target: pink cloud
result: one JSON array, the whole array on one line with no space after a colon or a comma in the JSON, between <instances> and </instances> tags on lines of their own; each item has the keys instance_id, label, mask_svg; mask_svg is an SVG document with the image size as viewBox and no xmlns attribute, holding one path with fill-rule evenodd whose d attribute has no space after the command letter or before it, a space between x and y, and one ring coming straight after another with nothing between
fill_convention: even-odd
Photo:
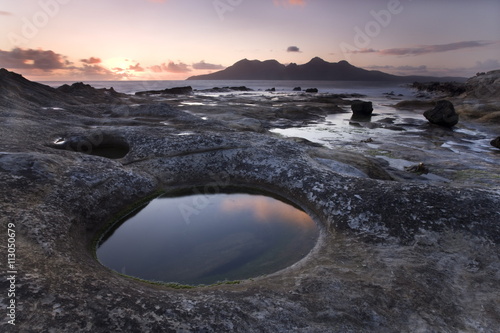
<instances>
[{"instance_id":1,"label":"pink cloud","mask_svg":"<svg viewBox=\"0 0 500 333\"><path fill-rule=\"evenodd\" d=\"M133 71L140 72L144 72L145 70L144 68L140 66L140 63L135 64L137 65L130 65L128 69Z\"/></svg>"},{"instance_id":2,"label":"pink cloud","mask_svg":"<svg viewBox=\"0 0 500 333\"><path fill-rule=\"evenodd\" d=\"M83 63L88 64L97 64L102 62L100 58L92 57L91 57L87 59L83 59L79 60Z\"/></svg>"},{"instance_id":3,"label":"pink cloud","mask_svg":"<svg viewBox=\"0 0 500 333\"><path fill-rule=\"evenodd\" d=\"M274 5L278 7L301 6L305 6L306 4L306 0L273 0Z\"/></svg>"},{"instance_id":4,"label":"pink cloud","mask_svg":"<svg viewBox=\"0 0 500 333\"><path fill-rule=\"evenodd\" d=\"M167 72L174 73L186 73L191 71L191 70L187 64L180 62L177 64L172 61L171 61L167 64L163 63L160 65L156 65L149 67L150 70L155 73Z\"/></svg>"}]
</instances>

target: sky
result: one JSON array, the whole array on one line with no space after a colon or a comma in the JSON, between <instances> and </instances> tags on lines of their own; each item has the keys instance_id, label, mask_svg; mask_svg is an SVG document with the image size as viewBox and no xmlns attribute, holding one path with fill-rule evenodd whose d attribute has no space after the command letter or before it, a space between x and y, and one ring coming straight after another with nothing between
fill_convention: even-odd
<instances>
[{"instance_id":1,"label":"sky","mask_svg":"<svg viewBox=\"0 0 500 333\"><path fill-rule=\"evenodd\" d=\"M190 76L209 73L223 69L244 58L262 60L275 59L284 64L292 63L303 64L316 56L330 62L345 60L358 67L400 75L472 76L479 72L500 69L500 0L21 0L0 0L0 66L21 74L33 81L156 80L183 80Z\"/></svg>"}]
</instances>

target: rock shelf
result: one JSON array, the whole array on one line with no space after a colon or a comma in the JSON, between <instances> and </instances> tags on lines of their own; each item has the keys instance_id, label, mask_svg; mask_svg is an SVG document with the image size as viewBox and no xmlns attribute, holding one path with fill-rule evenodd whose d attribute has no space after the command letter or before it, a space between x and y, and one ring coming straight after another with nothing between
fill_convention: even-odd
<instances>
[{"instance_id":1,"label":"rock shelf","mask_svg":"<svg viewBox=\"0 0 500 333\"><path fill-rule=\"evenodd\" d=\"M146 98L107 95L112 102L93 104L86 101L60 99L62 92L39 85L32 86L22 78L2 72L3 79L34 90L29 101L22 93L7 94L8 85L1 86L0 109L2 127L0 146L0 170L2 234L6 235L8 223L14 223L16 232L17 307L16 328L24 332L60 331L97 332L174 332L249 332L330 332L495 331L500 325L498 288L500 265L500 196L498 191L397 181L372 158L351 153L330 151L302 142L277 137L268 133L239 129L222 120L207 120ZM180 290L166 286L149 284L116 274L98 263L91 250L94 238L109 222L140 201L160 191L170 191L189 186L205 186L215 189L230 185L254 188L277 194L303 207L318 223L321 233L318 245L304 260L280 272L235 284ZM345 163L367 175L354 177L334 171L328 162ZM119 148L122 154L111 158L83 152L83 148ZM2 291L8 289L8 280L1 278ZM0 325L2 331L12 328L5 320Z\"/></svg>"}]
</instances>

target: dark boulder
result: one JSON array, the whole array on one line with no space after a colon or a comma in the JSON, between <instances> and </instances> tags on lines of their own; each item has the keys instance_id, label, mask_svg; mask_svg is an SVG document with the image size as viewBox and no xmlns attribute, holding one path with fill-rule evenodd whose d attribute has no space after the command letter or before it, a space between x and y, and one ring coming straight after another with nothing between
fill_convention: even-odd
<instances>
[{"instance_id":1,"label":"dark boulder","mask_svg":"<svg viewBox=\"0 0 500 333\"><path fill-rule=\"evenodd\" d=\"M293 91L302 91L302 88L300 87L297 87L293 88Z\"/></svg>"},{"instance_id":2,"label":"dark boulder","mask_svg":"<svg viewBox=\"0 0 500 333\"><path fill-rule=\"evenodd\" d=\"M137 92L134 94L140 96L143 95L151 95L168 94L183 95L192 93L193 90L191 86L187 86L183 87L179 87L169 88L162 90L157 90L145 91Z\"/></svg>"},{"instance_id":3,"label":"dark boulder","mask_svg":"<svg viewBox=\"0 0 500 333\"><path fill-rule=\"evenodd\" d=\"M354 115L359 116L371 116L373 111L373 107L372 102L360 101L354 101L351 105L351 109Z\"/></svg>"},{"instance_id":4,"label":"dark boulder","mask_svg":"<svg viewBox=\"0 0 500 333\"><path fill-rule=\"evenodd\" d=\"M276 90L274 87L273 88L267 89L265 90L268 92L275 92Z\"/></svg>"},{"instance_id":5,"label":"dark boulder","mask_svg":"<svg viewBox=\"0 0 500 333\"><path fill-rule=\"evenodd\" d=\"M490 142L490 143L493 147L498 148L500 149L500 136L496 138Z\"/></svg>"},{"instance_id":6,"label":"dark boulder","mask_svg":"<svg viewBox=\"0 0 500 333\"><path fill-rule=\"evenodd\" d=\"M459 117L455 110L453 105L450 101L446 100L439 100L436 104L434 108L426 111L424 113L425 118L431 123L442 126L447 127L452 127L456 125L459 121Z\"/></svg>"},{"instance_id":7,"label":"dark boulder","mask_svg":"<svg viewBox=\"0 0 500 333\"><path fill-rule=\"evenodd\" d=\"M254 90L245 86L236 86L234 87L227 87L231 90L236 91L252 91Z\"/></svg>"},{"instance_id":8,"label":"dark boulder","mask_svg":"<svg viewBox=\"0 0 500 333\"><path fill-rule=\"evenodd\" d=\"M318 93L318 89L316 88L308 88L310 89L306 89L306 93Z\"/></svg>"}]
</instances>

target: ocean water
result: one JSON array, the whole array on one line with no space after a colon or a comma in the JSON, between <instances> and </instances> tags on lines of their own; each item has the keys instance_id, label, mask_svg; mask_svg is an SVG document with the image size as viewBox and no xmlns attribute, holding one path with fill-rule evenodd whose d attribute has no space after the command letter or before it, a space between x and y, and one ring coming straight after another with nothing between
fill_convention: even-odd
<instances>
[{"instance_id":1,"label":"ocean water","mask_svg":"<svg viewBox=\"0 0 500 333\"><path fill-rule=\"evenodd\" d=\"M252 89L256 91L265 91L266 89L275 88L277 92L292 92L295 87L300 87L304 90L308 88L317 88L320 93L326 93L347 94L358 93L369 96L380 96L384 93L389 92L393 92L396 94L408 94L410 91L406 84L387 82L370 82L348 81L294 81L278 80L276 81L266 80L169 80L167 81L85 81L84 83L89 84L96 88L109 88L113 87L116 91L123 93L132 94L139 91L154 90L158 90L175 87L190 86L195 90L201 90L210 89L216 87L233 87L244 86ZM54 87L58 87L64 84L71 84L75 82L47 81L42 83Z\"/></svg>"}]
</instances>

